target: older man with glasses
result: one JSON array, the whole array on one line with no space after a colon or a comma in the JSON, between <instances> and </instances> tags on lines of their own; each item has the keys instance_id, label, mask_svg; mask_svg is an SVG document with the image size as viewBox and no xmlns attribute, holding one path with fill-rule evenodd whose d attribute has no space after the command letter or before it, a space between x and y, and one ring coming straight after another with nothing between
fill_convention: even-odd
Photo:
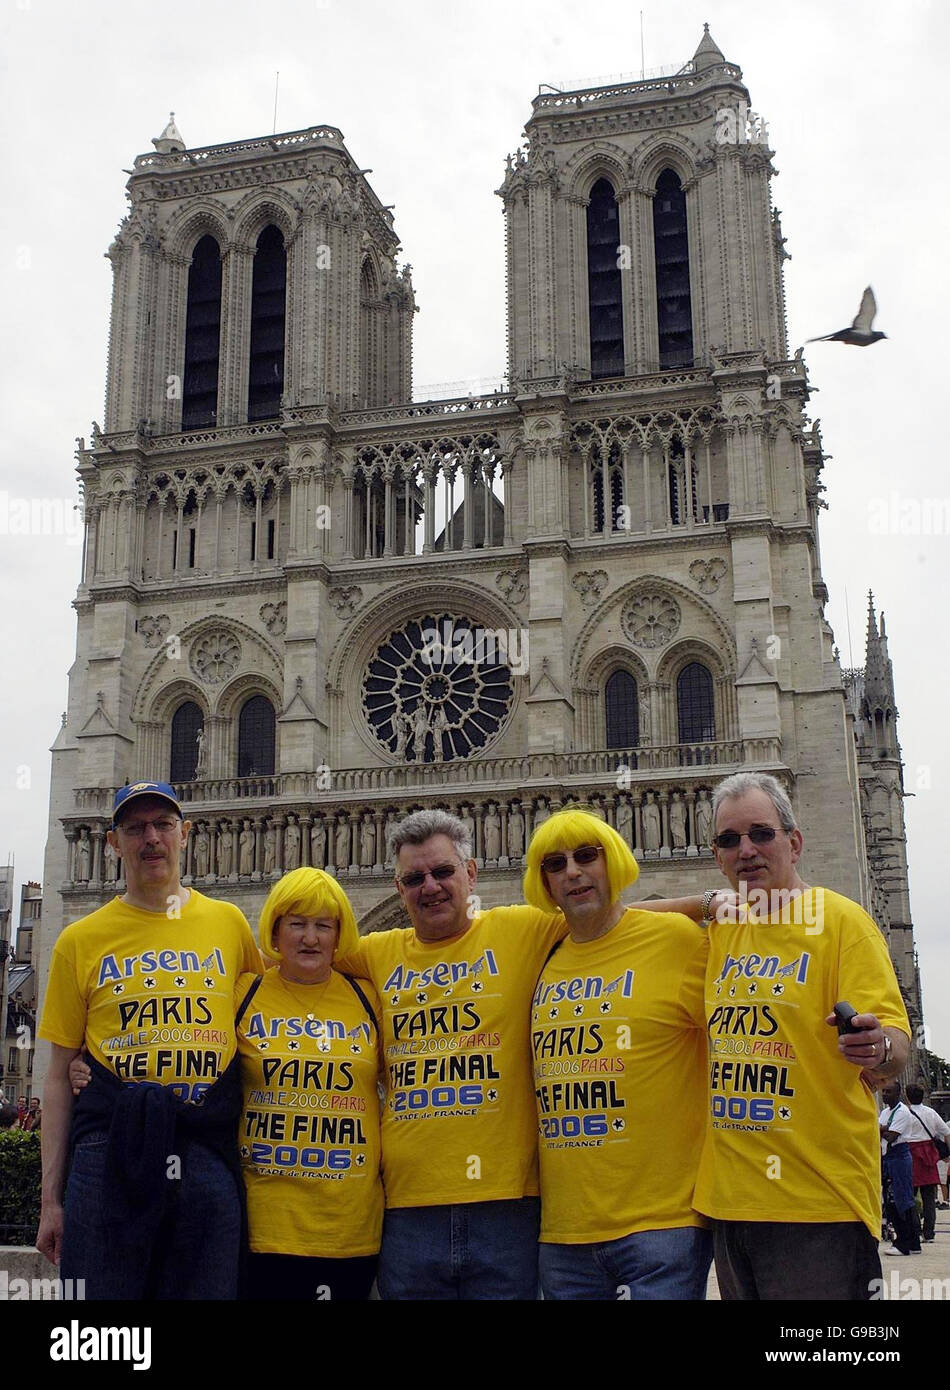
<instances>
[{"instance_id":1,"label":"older man with glasses","mask_svg":"<svg viewBox=\"0 0 950 1390\"><path fill-rule=\"evenodd\" d=\"M234 904L208 898L180 883L180 861L190 828L171 784L141 781L118 790L107 840L122 862L126 891L98 910L65 927L54 945L39 1035L53 1044L43 1097L43 1188L37 1247L60 1267L61 1277L83 1280L88 1299L228 1299L236 1297L243 1217L243 1189L237 1155L236 1126L241 1106L234 1019L234 987L242 971L260 972L260 956L244 916ZM68 1066L86 1048L93 1079L74 1107Z\"/></svg>"},{"instance_id":2,"label":"older man with glasses","mask_svg":"<svg viewBox=\"0 0 950 1390\"><path fill-rule=\"evenodd\" d=\"M371 980L380 996L388 1092L382 1126L383 1174L387 1203L378 1279L383 1299L534 1299L537 1295L538 1188L537 1137L530 1034L531 1002L539 972L552 947L567 931L562 916L525 905L477 911L476 870L467 828L460 819L438 809L415 812L397 826L389 839L396 867L395 882L412 926L362 937L358 951L336 961L339 969Z\"/></svg>"},{"instance_id":3,"label":"older man with glasses","mask_svg":"<svg viewBox=\"0 0 950 1390\"><path fill-rule=\"evenodd\" d=\"M881 1228L878 1123L873 1089L904 1069L910 1028L884 937L860 905L827 889L808 886L797 870L804 843L787 795L774 776L742 772L720 782L713 796L716 862L739 897L739 922L712 922L706 985L711 1121L696 1186L695 1207L712 1219L718 1283L723 1299L867 1300L881 1275L877 1246Z\"/></svg>"}]
</instances>

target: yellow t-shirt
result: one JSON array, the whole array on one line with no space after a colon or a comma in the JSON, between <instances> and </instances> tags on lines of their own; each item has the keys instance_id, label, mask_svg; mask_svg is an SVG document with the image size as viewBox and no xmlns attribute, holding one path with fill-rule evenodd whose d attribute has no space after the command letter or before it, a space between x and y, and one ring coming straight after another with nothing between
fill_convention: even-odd
<instances>
[{"instance_id":1,"label":"yellow t-shirt","mask_svg":"<svg viewBox=\"0 0 950 1390\"><path fill-rule=\"evenodd\" d=\"M571 1244L610 1241L638 1231L704 1225L690 1205L705 1132L705 1025L703 987L708 945L704 932L685 916L629 909L607 934L591 942L563 941L544 968L532 1001L532 1037L540 1144L542 1242Z\"/></svg>"},{"instance_id":2,"label":"yellow t-shirt","mask_svg":"<svg viewBox=\"0 0 950 1390\"><path fill-rule=\"evenodd\" d=\"M343 1259L376 1254L380 1247L383 1207L380 1165L379 1041L374 1025L352 985L334 970L324 984L305 985L284 981L276 967L267 970L237 1029L244 1103L238 1138L247 1195L250 1248L256 1252ZM234 998L236 1013L254 980L248 975L239 979ZM370 983L360 985L378 1019L380 1002Z\"/></svg>"},{"instance_id":3,"label":"yellow t-shirt","mask_svg":"<svg viewBox=\"0 0 950 1390\"><path fill-rule=\"evenodd\" d=\"M793 1222L863 1221L874 1236L880 1236L880 1169L878 1119L874 1095L860 1079L860 1069L842 1058L835 1029L823 1022L838 1001L847 1001L860 1013L873 1013L884 1026L911 1031L883 936L871 918L854 902L827 889L812 888L773 918L712 925L706 985L711 1121L694 1196L696 1208L712 1217L727 1220Z\"/></svg>"},{"instance_id":4,"label":"yellow t-shirt","mask_svg":"<svg viewBox=\"0 0 950 1390\"><path fill-rule=\"evenodd\" d=\"M97 1060L127 1083L148 1081L170 1086L183 1100L197 1101L226 1068L235 1052L233 986L241 971L260 970L260 956L244 914L231 903L214 900L192 889L177 918L127 905L118 898L64 928L54 945L39 1036L66 1048L85 1047Z\"/></svg>"},{"instance_id":5,"label":"yellow t-shirt","mask_svg":"<svg viewBox=\"0 0 950 1390\"><path fill-rule=\"evenodd\" d=\"M494 908L476 916L465 934L431 945L420 942L411 928L372 933L360 939L359 952L335 962L344 971L373 980L382 1001L385 1063L388 1071L388 1092L382 1122L383 1170L387 1206L396 1208L513 1199L538 1193L536 1129L529 1033L530 1003L539 970L554 943L566 931L564 920L524 906Z\"/></svg>"}]
</instances>

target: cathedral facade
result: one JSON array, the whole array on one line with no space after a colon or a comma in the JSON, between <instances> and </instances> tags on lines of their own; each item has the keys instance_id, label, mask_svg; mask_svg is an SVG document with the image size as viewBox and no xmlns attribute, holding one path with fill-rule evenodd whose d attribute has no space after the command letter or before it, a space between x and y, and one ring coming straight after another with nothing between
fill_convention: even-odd
<instances>
[{"instance_id":1,"label":"cathedral facade","mask_svg":"<svg viewBox=\"0 0 950 1390\"><path fill-rule=\"evenodd\" d=\"M907 886L896 708L884 629L871 610L867 669L842 673L827 620L817 537L823 455L801 352L790 356L785 320L781 223L770 196L771 151L739 71L706 32L692 60L671 78L538 96L500 188L507 256L507 382L494 394L414 402L411 377L414 292L392 221L334 127L187 150L173 121L131 171L128 214L108 252L114 272L105 419L76 449L86 528L68 709L54 746L41 972L60 928L122 891L122 867L105 844L114 790L128 780L172 780L193 824L182 881L237 903L253 923L271 883L285 869L311 863L339 875L365 931L401 923L386 831L413 808L445 806L470 823L484 905L519 900L523 852L534 827L562 805L584 801L620 831L641 861L640 896L692 893L722 882L709 849L712 789L738 769L774 772L788 788L805 838L804 876L863 902L885 931L914 1023L921 1021Z\"/></svg>"}]
</instances>

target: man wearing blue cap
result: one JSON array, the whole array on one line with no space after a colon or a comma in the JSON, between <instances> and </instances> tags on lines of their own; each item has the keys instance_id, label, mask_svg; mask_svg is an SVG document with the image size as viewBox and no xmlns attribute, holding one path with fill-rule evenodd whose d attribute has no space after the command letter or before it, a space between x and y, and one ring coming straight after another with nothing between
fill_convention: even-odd
<instances>
[{"instance_id":1,"label":"man wearing blue cap","mask_svg":"<svg viewBox=\"0 0 950 1390\"><path fill-rule=\"evenodd\" d=\"M54 948L39 1035L51 1042L51 1059L44 1092L43 1189L37 1247L60 1267L61 1278L84 1279L87 1299L233 1298L236 1294L243 1214L235 1135L240 1096L235 1050L234 985L242 971L260 972L260 957L245 917L234 904L213 900L180 884L180 863L190 828L171 785L161 782L138 782L117 791L107 841L123 863L126 893L62 930ZM93 1078L74 1107L67 1067L85 1047Z\"/></svg>"}]
</instances>

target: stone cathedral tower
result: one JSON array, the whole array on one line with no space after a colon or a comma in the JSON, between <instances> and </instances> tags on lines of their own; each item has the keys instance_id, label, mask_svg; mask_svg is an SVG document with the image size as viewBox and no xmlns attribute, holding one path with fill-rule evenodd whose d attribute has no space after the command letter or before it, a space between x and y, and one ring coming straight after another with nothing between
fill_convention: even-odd
<instances>
[{"instance_id":1,"label":"stone cathedral tower","mask_svg":"<svg viewBox=\"0 0 950 1390\"><path fill-rule=\"evenodd\" d=\"M771 152L738 69L705 34L692 60L670 78L539 96L500 189L507 250L508 390L464 399L412 402L412 286L390 217L332 126L202 149L186 149L173 121L129 178L130 211L109 251L115 276L105 422L77 452L87 530L67 717L55 743L45 898L46 956L60 926L104 902L122 878L103 845L115 786L144 777L175 781L194 821L184 880L239 904L253 920L273 876L304 862L338 873L367 930L401 920L386 853L386 828L413 807L446 805L471 823L485 904L518 898L523 848L534 826L570 799L593 802L642 859L644 893L695 892L720 881L709 851L711 789L738 768L771 770L789 786L807 842L807 876L877 907L899 960L913 959L905 886L879 893L880 858L868 856L865 805L897 824L901 778L883 633L869 656L858 708L847 697L827 621L817 537L822 445L805 412L810 388L801 354L789 356L782 285L783 236L770 196ZM880 734L875 747L855 741L855 722Z\"/></svg>"}]
</instances>

